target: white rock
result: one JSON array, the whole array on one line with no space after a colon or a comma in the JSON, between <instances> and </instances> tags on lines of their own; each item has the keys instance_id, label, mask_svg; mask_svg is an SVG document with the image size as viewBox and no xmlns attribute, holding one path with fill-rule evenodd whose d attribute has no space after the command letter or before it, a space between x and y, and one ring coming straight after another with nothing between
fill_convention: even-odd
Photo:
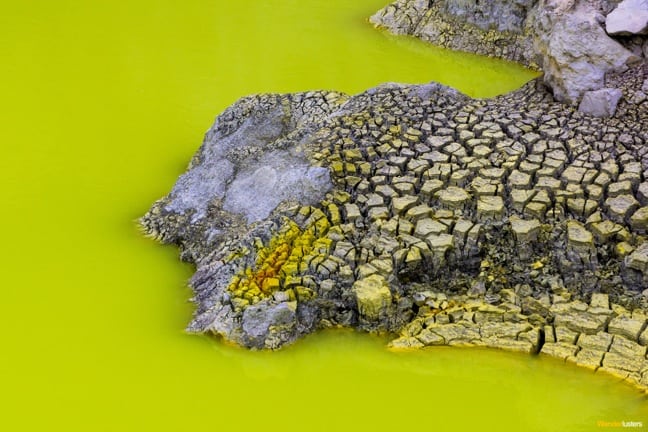
<instances>
[{"instance_id":1,"label":"white rock","mask_svg":"<svg viewBox=\"0 0 648 432\"><path fill-rule=\"evenodd\" d=\"M579 111L597 117L610 117L614 115L619 101L623 95L621 90L610 88L604 88L599 90L585 92L579 106Z\"/></svg>"},{"instance_id":2,"label":"white rock","mask_svg":"<svg viewBox=\"0 0 648 432\"><path fill-rule=\"evenodd\" d=\"M600 13L593 3L584 1L578 2L558 0L540 0L533 15L528 18L533 35L534 47L541 60L545 83L551 88L556 99L569 104L576 105L586 91L604 88L605 73L624 70L628 65L638 61L638 57L608 36L600 23Z\"/></svg>"},{"instance_id":3,"label":"white rock","mask_svg":"<svg viewBox=\"0 0 648 432\"><path fill-rule=\"evenodd\" d=\"M621 35L648 34L648 0L623 0L606 18L605 24L607 33L611 35Z\"/></svg>"}]
</instances>

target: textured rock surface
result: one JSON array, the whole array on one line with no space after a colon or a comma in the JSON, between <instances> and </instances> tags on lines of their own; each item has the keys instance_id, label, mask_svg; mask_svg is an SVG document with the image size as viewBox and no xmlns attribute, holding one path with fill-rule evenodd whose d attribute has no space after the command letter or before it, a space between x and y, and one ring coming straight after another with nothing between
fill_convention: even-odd
<instances>
[{"instance_id":1,"label":"textured rock surface","mask_svg":"<svg viewBox=\"0 0 648 432\"><path fill-rule=\"evenodd\" d=\"M526 353L539 353L597 371L609 373L626 380L641 388L648 389L648 360L646 356L646 339L638 341L638 334L645 331L647 317L638 313L632 313L619 305L609 304L607 294L594 294L589 305L579 301L566 301L565 297L553 295L553 303L547 296L545 304L551 314L544 316L530 314L518 297L507 291L507 299L496 306L483 301L464 296L447 296L441 293L427 291L419 301L424 304L415 319L402 329L399 336L389 344L393 349L405 349L439 345L468 346L482 346Z\"/></svg>"},{"instance_id":2,"label":"textured rock surface","mask_svg":"<svg viewBox=\"0 0 648 432\"><path fill-rule=\"evenodd\" d=\"M508 0L481 1L440 0L436 1L420 0L397 0L376 13L369 19L374 25L385 28L396 34L410 34L440 46L455 50L473 52L479 54L499 57L535 66L535 56L532 49L532 43L526 24L527 15L535 0L512 1Z\"/></svg>"},{"instance_id":3,"label":"textured rock surface","mask_svg":"<svg viewBox=\"0 0 648 432\"><path fill-rule=\"evenodd\" d=\"M622 366L624 353L597 349L591 343L579 358L578 335L609 334L644 344L646 299L641 293L648 279L648 241L640 212L648 197L647 101L638 105L621 100L613 118L594 118L555 102L537 81L515 92L494 99L474 100L442 85L384 85L352 97L330 92L255 96L242 99L220 115L186 173L168 196L157 202L141 220L147 232L165 242L180 245L182 259L196 263L197 271L191 281L197 309L189 330L216 334L247 347L277 348L321 327L341 326L409 333L394 346L409 347L439 344L479 344L526 352L544 351L594 367L636 375L637 358ZM260 169L280 171L298 164L297 181L316 171L331 182L330 188L310 195L289 195L279 203L264 204L269 215L250 218L250 207L227 207L228 199L250 199L249 189L231 186ZM610 77L608 82L634 99L648 78L648 68L644 66ZM424 335L418 338L413 328L434 314L434 322L420 327ZM551 325L555 340L550 346L542 341ZM264 203L266 191L252 197ZM251 169L260 161L273 164Z\"/></svg>"},{"instance_id":4,"label":"textured rock surface","mask_svg":"<svg viewBox=\"0 0 648 432\"><path fill-rule=\"evenodd\" d=\"M606 73L623 72L627 67L645 57L646 37L637 36L633 39L623 38L616 40L606 33L604 26L606 14L614 22L620 22L614 16L624 9L620 5L615 12L610 13L616 5L614 1L602 0L549 0L527 1L498 0L486 2L463 0L438 0L434 1L398 0L371 17L372 23L398 34L410 34L444 47L498 57L523 63L543 70L545 83L551 88L556 99L577 106L586 91L603 89ZM643 0L632 0L634 10L640 10ZM640 12L633 19L641 21Z\"/></svg>"},{"instance_id":5,"label":"textured rock surface","mask_svg":"<svg viewBox=\"0 0 648 432\"><path fill-rule=\"evenodd\" d=\"M496 0L486 1L456 0L450 1L440 2L443 12L460 18L484 30L495 29L499 31L523 32L527 13L532 7L536 0Z\"/></svg>"},{"instance_id":6,"label":"textured rock surface","mask_svg":"<svg viewBox=\"0 0 648 432\"><path fill-rule=\"evenodd\" d=\"M552 90L557 100L577 105L585 91L603 88L605 73L623 70L627 64L637 61L634 55L619 43L608 36L600 23L602 2L577 1L566 7L568 3L555 0L540 0L530 17L529 24L532 29L535 50L541 58L541 63L544 74L544 81Z\"/></svg>"},{"instance_id":7,"label":"textured rock surface","mask_svg":"<svg viewBox=\"0 0 648 432\"><path fill-rule=\"evenodd\" d=\"M376 320L387 315L388 309L391 304L391 293L385 278L377 274L371 274L370 276L357 280L353 285L352 289L356 297L358 311L361 318L369 320Z\"/></svg>"},{"instance_id":8,"label":"textured rock surface","mask_svg":"<svg viewBox=\"0 0 648 432\"><path fill-rule=\"evenodd\" d=\"M289 99L268 97L261 101L256 98L243 99L233 108L223 114L207 135L204 143L188 171L180 177L171 193L167 209L183 214L191 209L193 221L198 221L207 215L208 207L218 201L222 202L222 209L243 215L249 223L266 218L281 201L296 200L303 202L318 202L332 186L327 169L310 166L306 158L293 147L286 149L281 142L287 139L293 140L299 137L290 135L303 133L311 123L330 112L336 101L341 95L333 93L318 95L296 95ZM245 118L236 119L235 124L228 123L232 110L245 113Z\"/></svg>"},{"instance_id":9,"label":"textured rock surface","mask_svg":"<svg viewBox=\"0 0 648 432\"><path fill-rule=\"evenodd\" d=\"M614 115L618 103L622 96L622 92L617 89L601 89L599 90L589 91L585 92L579 106L579 111L591 115L599 117L610 117Z\"/></svg>"},{"instance_id":10,"label":"textured rock surface","mask_svg":"<svg viewBox=\"0 0 648 432\"><path fill-rule=\"evenodd\" d=\"M648 34L648 0L623 0L611 13L607 15L605 23L607 32L612 35L621 35L626 36L636 34Z\"/></svg>"}]
</instances>

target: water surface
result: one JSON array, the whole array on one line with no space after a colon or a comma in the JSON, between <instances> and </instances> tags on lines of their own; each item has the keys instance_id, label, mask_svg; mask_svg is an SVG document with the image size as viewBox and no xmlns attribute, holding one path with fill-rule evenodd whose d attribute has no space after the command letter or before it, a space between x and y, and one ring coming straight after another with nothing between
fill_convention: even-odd
<instances>
[{"instance_id":1,"label":"water surface","mask_svg":"<svg viewBox=\"0 0 648 432\"><path fill-rule=\"evenodd\" d=\"M512 64L434 49L410 39L393 38L371 28L364 20L385 0L151 1L59 1L4 2L0 20L0 81L2 100L0 175L2 190L0 269L2 349L0 353L0 431L73 431L212 430L216 431L447 430L594 430L596 420L647 420L640 394L609 379L535 358L494 352L445 349L413 354L396 354L385 351L384 340L348 332L326 332L278 353L254 353L222 345L216 341L182 333L192 313L186 282L193 269L179 262L175 248L161 246L140 236L133 221L156 199L166 193L186 165L216 114L242 95L259 92L281 92L323 88L355 93L384 81L421 82L437 80L480 98L514 89L534 75Z\"/></svg>"}]
</instances>

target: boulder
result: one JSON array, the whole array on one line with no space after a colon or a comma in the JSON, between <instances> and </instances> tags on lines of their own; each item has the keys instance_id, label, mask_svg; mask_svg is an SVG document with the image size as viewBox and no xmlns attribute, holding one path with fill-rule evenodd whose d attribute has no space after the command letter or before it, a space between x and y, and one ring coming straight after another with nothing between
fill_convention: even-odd
<instances>
[{"instance_id":1,"label":"boulder","mask_svg":"<svg viewBox=\"0 0 648 432\"><path fill-rule=\"evenodd\" d=\"M313 204L319 202L333 185L327 168L311 166L305 156L293 148L283 148L280 144L299 124L304 126L318 119L317 111L309 112L300 107L318 98L300 94L292 102L279 95L269 95L261 104L255 97L243 98L217 119L214 125L207 133L203 144L191 164L190 169L179 178L172 191L165 210L176 213L193 212L192 219L196 221L205 217L208 207L217 200L225 211L243 216L249 224L264 219L283 201L295 201L305 204ZM336 105L323 98L321 115L330 112ZM229 113L246 113L234 122L227 122ZM342 96L331 92L336 97Z\"/></svg>"},{"instance_id":2,"label":"boulder","mask_svg":"<svg viewBox=\"0 0 648 432\"><path fill-rule=\"evenodd\" d=\"M573 105L577 105L586 91L598 90L604 87L605 75L610 72L623 71L628 65L638 61L637 57L619 43L608 36L600 23L603 19L599 12L606 7L604 0L573 0L569 1L559 0L539 0L527 19L527 24L531 30L534 49L539 57L544 76L544 82L551 88L556 100Z\"/></svg>"},{"instance_id":3,"label":"boulder","mask_svg":"<svg viewBox=\"0 0 648 432\"><path fill-rule=\"evenodd\" d=\"M384 277L374 274L356 281L353 285L352 290L356 298L358 310L361 316L367 320L372 321L376 320L385 313L386 309L391 303L391 293L387 282Z\"/></svg>"},{"instance_id":4,"label":"boulder","mask_svg":"<svg viewBox=\"0 0 648 432\"><path fill-rule=\"evenodd\" d=\"M589 91L585 92L578 108L580 112L597 117L611 117L615 114L618 103L622 96L621 90L609 88L604 88L602 89Z\"/></svg>"},{"instance_id":5,"label":"boulder","mask_svg":"<svg viewBox=\"0 0 648 432\"><path fill-rule=\"evenodd\" d=\"M292 333L296 325L296 309L297 303L294 301L270 305L263 302L245 308L242 319L242 329L247 340L247 345L253 347L262 348L266 347L269 336L273 336L281 341L275 345L279 346L283 342L292 339Z\"/></svg>"},{"instance_id":6,"label":"boulder","mask_svg":"<svg viewBox=\"0 0 648 432\"><path fill-rule=\"evenodd\" d=\"M625 36L639 34L648 34L648 0L623 0L611 13L607 15L605 23L607 33L611 35Z\"/></svg>"}]
</instances>

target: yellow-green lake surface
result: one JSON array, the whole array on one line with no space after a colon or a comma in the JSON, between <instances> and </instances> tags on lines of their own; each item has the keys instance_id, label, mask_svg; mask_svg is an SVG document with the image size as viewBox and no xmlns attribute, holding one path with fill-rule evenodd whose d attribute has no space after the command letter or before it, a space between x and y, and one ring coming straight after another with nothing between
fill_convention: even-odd
<instances>
[{"instance_id":1,"label":"yellow-green lake surface","mask_svg":"<svg viewBox=\"0 0 648 432\"><path fill-rule=\"evenodd\" d=\"M434 49L410 39L391 37L372 28L365 20L387 0L242 0L41 1L3 2L0 15L1 179L0 312L0 431L496 431L598 431L597 421L641 421L648 427L645 396L616 380L545 359L490 351L447 348L415 353L387 352L384 339L346 331L330 331L312 336L280 352L250 352L182 332L192 313L187 282L193 268L177 260L177 251L141 237L135 222L155 199L165 194L185 167L216 115L239 97L250 93L332 89L355 93L385 81L422 83L435 79L479 98L506 92L534 77L533 73L503 62Z\"/></svg>"}]
</instances>

